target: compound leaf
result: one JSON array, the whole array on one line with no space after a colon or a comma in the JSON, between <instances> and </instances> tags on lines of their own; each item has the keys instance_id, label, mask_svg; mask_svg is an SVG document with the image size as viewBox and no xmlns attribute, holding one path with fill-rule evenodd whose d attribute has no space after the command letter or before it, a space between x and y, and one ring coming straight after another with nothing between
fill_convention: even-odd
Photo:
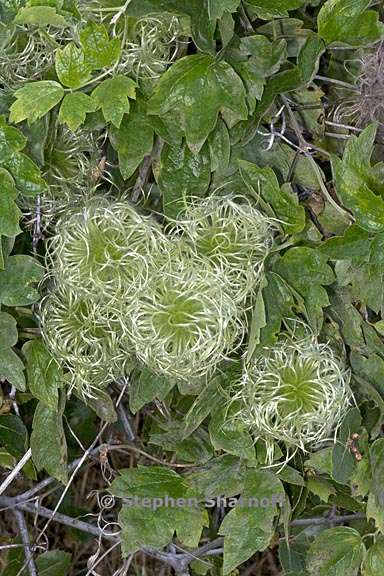
<instances>
[{"instance_id":1,"label":"compound leaf","mask_svg":"<svg viewBox=\"0 0 384 576\"><path fill-rule=\"evenodd\" d=\"M39 293L35 287L40 281L44 273L44 269L34 258L27 255L13 255L8 258L5 270L0 271L0 302L7 306L27 306L36 302L39 298Z\"/></svg>"},{"instance_id":2,"label":"compound leaf","mask_svg":"<svg viewBox=\"0 0 384 576\"><path fill-rule=\"evenodd\" d=\"M224 556L223 575L228 574L258 551L263 551L269 544L273 535L273 521L278 512L277 504L284 496L283 486L279 479L271 472L249 469L245 478L244 489L241 494L242 500L226 516L220 527L219 533L224 536ZM264 499L267 505L251 505L256 497L260 504Z\"/></svg>"},{"instance_id":3,"label":"compound leaf","mask_svg":"<svg viewBox=\"0 0 384 576\"><path fill-rule=\"evenodd\" d=\"M86 114L96 111L97 106L94 100L87 94L80 92L74 92L66 95L62 101L59 113L59 121L62 123L66 123L70 130L75 131L83 124L86 118Z\"/></svg>"},{"instance_id":4,"label":"compound leaf","mask_svg":"<svg viewBox=\"0 0 384 576\"><path fill-rule=\"evenodd\" d=\"M192 152L199 153L206 139L215 126L219 112L229 109L235 118L234 123L240 120L246 120L248 113L246 103L244 86L240 78L234 70L227 62L214 60L210 55L196 54L179 59L161 78L149 103L148 112L162 117L166 123L166 113L171 111L180 119L180 123L185 135L187 143Z\"/></svg>"},{"instance_id":5,"label":"compound leaf","mask_svg":"<svg viewBox=\"0 0 384 576\"><path fill-rule=\"evenodd\" d=\"M84 53L86 62L91 69L95 70L113 65L119 57L121 52L121 43L118 37L111 39L110 40L106 27L102 24L90 21L80 33L80 40Z\"/></svg>"},{"instance_id":6,"label":"compound leaf","mask_svg":"<svg viewBox=\"0 0 384 576\"><path fill-rule=\"evenodd\" d=\"M128 114L130 110L129 98L135 99L136 89L136 83L131 79L125 76L119 75L113 78L104 80L93 90L92 95L97 107L101 108L106 122L110 122L118 128L120 127L124 114Z\"/></svg>"},{"instance_id":7,"label":"compound leaf","mask_svg":"<svg viewBox=\"0 0 384 576\"><path fill-rule=\"evenodd\" d=\"M62 418L63 406L58 410L48 408L44 403L39 402L36 408L33 420L30 444L32 452L32 458L35 465L38 470L44 470L63 483L66 483L68 474L67 471L67 450Z\"/></svg>"},{"instance_id":8,"label":"compound leaf","mask_svg":"<svg viewBox=\"0 0 384 576\"><path fill-rule=\"evenodd\" d=\"M45 80L26 84L14 93L16 100L10 108L10 122L18 123L26 119L31 124L42 117L61 101L64 95L64 89L57 81Z\"/></svg>"},{"instance_id":9,"label":"compound leaf","mask_svg":"<svg viewBox=\"0 0 384 576\"><path fill-rule=\"evenodd\" d=\"M70 42L62 49L58 49L56 52L55 66L57 75L62 84L73 89L78 88L89 80L91 76L91 68L86 60L84 52L81 48L78 48L74 42Z\"/></svg>"},{"instance_id":10,"label":"compound leaf","mask_svg":"<svg viewBox=\"0 0 384 576\"><path fill-rule=\"evenodd\" d=\"M318 15L318 30L321 37L329 44L335 42L347 44L353 46L362 46L379 40L383 35L384 29L384 25L379 22L379 13L375 11L367 9L371 3L370 0L327 0L321 9Z\"/></svg>"},{"instance_id":11,"label":"compound leaf","mask_svg":"<svg viewBox=\"0 0 384 576\"><path fill-rule=\"evenodd\" d=\"M325 530L316 538L310 547L308 556L307 569L311 576L328 576L331 574L335 576L357 576L360 565L363 559L365 547L360 535L355 529L348 527L338 527Z\"/></svg>"},{"instance_id":12,"label":"compound leaf","mask_svg":"<svg viewBox=\"0 0 384 576\"><path fill-rule=\"evenodd\" d=\"M119 129L112 125L109 133L111 144L118 154L119 166L121 174L124 179L130 178L138 167L145 156L151 153L153 145L154 135L154 131L144 111L137 105L132 107L129 116L124 116Z\"/></svg>"},{"instance_id":13,"label":"compound leaf","mask_svg":"<svg viewBox=\"0 0 384 576\"><path fill-rule=\"evenodd\" d=\"M4 312L0 312L0 378L3 378L13 385L19 390L24 391L26 387L25 382L24 369L24 365L20 358L11 348L18 342L18 333L16 325L16 320L10 315Z\"/></svg>"},{"instance_id":14,"label":"compound leaf","mask_svg":"<svg viewBox=\"0 0 384 576\"><path fill-rule=\"evenodd\" d=\"M29 389L34 396L52 410L56 410L58 402L58 389L62 377L62 373L60 367L48 351L42 339L35 339L24 344L22 351L27 361L27 379Z\"/></svg>"}]
</instances>

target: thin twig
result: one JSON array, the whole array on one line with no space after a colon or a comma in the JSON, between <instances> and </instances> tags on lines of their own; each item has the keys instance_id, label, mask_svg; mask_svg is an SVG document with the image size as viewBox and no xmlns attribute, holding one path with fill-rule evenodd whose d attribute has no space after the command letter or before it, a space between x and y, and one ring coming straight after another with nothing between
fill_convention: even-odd
<instances>
[{"instance_id":1,"label":"thin twig","mask_svg":"<svg viewBox=\"0 0 384 576\"><path fill-rule=\"evenodd\" d=\"M31 454L31 449L28 449L28 450L25 454L17 464L10 474L9 474L0 486L0 495L3 493L16 477L19 473L25 464L30 460L32 453Z\"/></svg>"},{"instance_id":2,"label":"thin twig","mask_svg":"<svg viewBox=\"0 0 384 576\"><path fill-rule=\"evenodd\" d=\"M53 512L53 516L57 512L65 497L78 471L91 452L95 447L101 437L106 429L110 425L106 421L94 440L91 445L84 453L69 479L67 484L64 489L57 503ZM126 389L128 385L128 379L127 379L124 386L121 391L119 396L116 402L116 407L118 407L125 393ZM50 517L41 531L37 540L38 541L46 531L53 518L54 517Z\"/></svg>"},{"instance_id":3,"label":"thin twig","mask_svg":"<svg viewBox=\"0 0 384 576\"><path fill-rule=\"evenodd\" d=\"M40 516L49 519L53 519L59 523L84 532L115 542L117 541L118 536L108 533L93 525L83 521L68 516L42 506L35 506L35 504L27 502L17 502L13 497L0 496L0 507L7 509L14 509L19 510Z\"/></svg>"},{"instance_id":4,"label":"thin twig","mask_svg":"<svg viewBox=\"0 0 384 576\"><path fill-rule=\"evenodd\" d=\"M130 450L140 454L153 461L159 464L173 468L195 468L197 464L183 464L167 462L160 459L146 452L135 446L129 445L115 445L110 447L110 451L114 450L115 451L119 451L123 452L127 450Z\"/></svg>"},{"instance_id":5,"label":"thin twig","mask_svg":"<svg viewBox=\"0 0 384 576\"><path fill-rule=\"evenodd\" d=\"M43 480L31 488L20 495L15 496L15 501L18 502L29 500L48 486L53 483L58 481L53 477L48 477ZM96 456L101 450L105 448L105 444L101 444L101 445L95 448L88 453L88 457ZM74 461L68 466L68 472L75 470L83 458L82 456Z\"/></svg>"},{"instance_id":6,"label":"thin twig","mask_svg":"<svg viewBox=\"0 0 384 576\"><path fill-rule=\"evenodd\" d=\"M292 127L295 133L299 143L301 151L309 161L316 176L323 194L329 203L340 213L351 221L353 221L353 216L335 201L329 192L323 180L319 167L309 151L311 149L311 145L306 142L294 113L291 108L288 98L281 94L281 98L285 105L291 121Z\"/></svg>"},{"instance_id":7,"label":"thin twig","mask_svg":"<svg viewBox=\"0 0 384 576\"><path fill-rule=\"evenodd\" d=\"M19 528L24 550L26 563L25 566L28 569L30 576L38 576L38 574L32 553L29 535L23 512L17 508L12 512L14 512Z\"/></svg>"},{"instance_id":8,"label":"thin twig","mask_svg":"<svg viewBox=\"0 0 384 576\"><path fill-rule=\"evenodd\" d=\"M347 515L328 517L314 517L310 518L298 519L291 521L290 525L294 527L303 526L319 525L328 524L342 524L350 521L362 519L366 519L366 514L362 513L357 513L353 514Z\"/></svg>"},{"instance_id":9,"label":"thin twig","mask_svg":"<svg viewBox=\"0 0 384 576\"><path fill-rule=\"evenodd\" d=\"M135 439L135 433L131 424L129 417L125 408L122 403L120 403L117 409L119 420L121 424L127 438L128 442L133 442Z\"/></svg>"},{"instance_id":10,"label":"thin twig","mask_svg":"<svg viewBox=\"0 0 384 576\"><path fill-rule=\"evenodd\" d=\"M314 79L333 84L340 86L353 91L359 91L359 88L352 84L332 78L320 75L316 75Z\"/></svg>"},{"instance_id":11,"label":"thin twig","mask_svg":"<svg viewBox=\"0 0 384 576\"><path fill-rule=\"evenodd\" d=\"M149 177L150 171L152 167L153 162L159 158L163 144L160 138L157 137L154 144L151 154L145 156L143 161L139 169L139 173L136 181L132 189L131 198L132 202L136 203L140 196Z\"/></svg>"}]
</instances>

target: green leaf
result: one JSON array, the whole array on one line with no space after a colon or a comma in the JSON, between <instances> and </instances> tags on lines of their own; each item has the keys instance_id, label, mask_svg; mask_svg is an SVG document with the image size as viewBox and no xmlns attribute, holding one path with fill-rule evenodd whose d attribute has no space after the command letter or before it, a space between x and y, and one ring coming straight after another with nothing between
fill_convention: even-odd
<instances>
[{"instance_id":1,"label":"green leaf","mask_svg":"<svg viewBox=\"0 0 384 576\"><path fill-rule=\"evenodd\" d=\"M15 319L9 314L4 312L0 312L0 349L13 346L17 343L18 339L17 323Z\"/></svg>"},{"instance_id":2,"label":"green leaf","mask_svg":"<svg viewBox=\"0 0 384 576\"><path fill-rule=\"evenodd\" d=\"M216 128L209 136L208 141L211 158L211 172L217 172L220 174L225 172L229 165L231 152L230 135L227 127L223 120L219 119Z\"/></svg>"},{"instance_id":3,"label":"green leaf","mask_svg":"<svg viewBox=\"0 0 384 576\"><path fill-rule=\"evenodd\" d=\"M62 84L73 89L78 88L87 82L91 76L91 68L89 64L86 60L84 51L80 48L78 48L74 42L70 42L63 48L56 51L55 67L58 78Z\"/></svg>"},{"instance_id":4,"label":"green leaf","mask_svg":"<svg viewBox=\"0 0 384 576\"><path fill-rule=\"evenodd\" d=\"M328 257L317 250L307 247L293 247L285 253L278 263L276 267L283 277L293 286L299 289L304 289L312 283L327 285L331 284L335 279L333 271L327 263Z\"/></svg>"},{"instance_id":5,"label":"green leaf","mask_svg":"<svg viewBox=\"0 0 384 576\"><path fill-rule=\"evenodd\" d=\"M164 498L167 496L174 498L181 498L184 494L186 486L182 477L171 469L159 466L141 466L137 468L120 469L118 477L114 479L110 488L113 495L121 498L134 497Z\"/></svg>"},{"instance_id":6,"label":"green leaf","mask_svg":"<svg viewBox=\"0 0 384 576\"><path fill-rule=\"evenodd\" d=\"M123 505L118 517L119 523L121 527L122 551L123 556L127 556L132 553L136 552L145 546L161 549L171 542L174 532L174 522L169 508L160 508L156 510L148 508Z\"/></svg>"},{"instance_id":7,"label":"green leaf","mask_svg":"<svg viewBox=\"0 0 384 576\"><path fill-rule=\"evenodd\" d=\"M384 290L383 277L383 273L377 270L377 267L371 264L367 263L355 268L351 268L351 280L353 298L358 301L362 302L378 314L380 313L383 305Z\"/></svg>"},{"instance_id":8,"label":"green leaf","mask_svg":"<svg viewBox=\"0 0 384 576\"><path fill-rule=\"evenodd\" d=\"M241 425L239 421L233 419L228 413L228 408L225 406L215 410L209 424L209 433L212 444L216 450L223 450L229 453L253 461L256 457L254 443L253 439L247 430Z\"/></svg>"},{"instance_id":9,"label":"green leaf","mask_svg":"<svg viewBox=\"0 0 384 576\"><path fill-rule=\"evenodd\" d=\"M26 428L20 417L12 414L7 415L0 415L0 445L6 449L10 454L18 459L22 458L27 450L28 446L28 433Z\"/></svg>"},{"instance_id":10,"label":"green leaf","mask_svg":"<svg viewBox=\"0 0 384 576\"><path fill-rule=\"evenodd\" d=\"M34 396L52 410L56 410L58 402L58 390L62 376L62 372L58 364L48 351L42 339L35 339L24 344L22 351L27 361L27 379L29 389Z\"/></svg>"},{"instance_id":11,"label":"green leaf","mask_svg":"<svg viewBox=\"0 0 384 576\"><path fill-rule=\"evenodd\" d=\"M80 42L84 52L86 62L89 66L93 70L111 66L117 61L120 56L121 50L121 44L120 39L116 37L112 39L109 38L106 27L102 24L91 21L90 20L80 33Z\"/></svg>"},{"instance_id":12,"label":"green leaf","mask_svg":"<svg viewBox=\"0 0 384 576\"><path fill-rule=\"evenodd\" d=\"M0 167L0 236L13 237L18 235L21 231L19 224L21 213L15 201L18 194L13 180L10 174L5 169Z\"/></svg>"},{"instance_id":13,"label":"green leaf","mask_svg":"<svg viewBox=\"0 0 384 576\"><path fill-rule=\"evenodd\" d=\"M166 216L176 219L186 206L191 197L203 196L207 190L209 185L211 174L211 164L208 144L205 144L199 153L195 154L189 149L185 142L178 146L172 146L165 144L162 150L160 162L158 181L160 190L163 196L163 209Z\"/></svg>"},{"instance_id":14,"label":"green leaf","mask_svg":"<svg viewBox=\"0 0 384 576\"><path fill-rule=\"evenodd\" d=\"M21 152L16 152L13 156L6 161L4 165L11 173L19 192L25 196L32 197L46 193L49 187L43 178L40 170L30 157Z\"/></svg>"},{"instance_id":15,"label":"green leaf","mask_svg":"<svg viewBox=\"0 0 384 576\"><path fill-rule=\"evenodd\" d=\"M195 430L196 430L205 419L215 408L219 404L222 399L218 385L218 378L213 378L203 389L201 393L197 397L184 418L184 424L183 437L186 438Z\"/></svg>"},{"instance_id":16,"label":"green leaf","mask_svg":"<svg viewBox=\"0 0 384 576\"><path fill-rule=\"evenodd\" d=\"M245 98L245 90L241 80L234 70L227 62L214 60L210 55L197 54L181 58L165 72L156 86L154 94L149 102L148 112L162 117L166 123L166 113L171 112L179 118L189 148L196 153L200 151L206 139L215 126L217 121L218 113L229 109L234 115L234 122L247 119L248 113Z\"/></svg>"},{"instance_id":17,"label":"green leaf","mask_svg":"<svg viewBox=\"0 0 384 576\"><path fill-rule=\"evenodd\" d=\"M260 283L260 287L255 300L249 332L247 353L246 357L247 361L250 361L257 347L260 343L261 330L267 325L266 320L266 316L265 305L263 297L263 290L268 284L267 280L265 280Z\"/></svg>"},{"instance_id":18,"label":"green leaf","mask_svg":"<svg viewBox=\"0 0 384 576\"><path fill-rule=\"evenodd\" d=\"M284 231L289 234L296 233L302 231L305 225L305 211L303 207L299 205L297 196L293 194L291 190L286 187L280 188L277 178L273 170L268 167L264 168L260 168L256 165L241 159L239 162L240 172L245 184L254 192L256 199L261 194L263 201L272 207L276 217L281 220Z\"/></svg>"},{"instance_id":19,"label":"green leaf","mask_svg":"<svg viewBox=\"0 0 384 576\"><path fill-rule=\"evenodd\" d=\"M120 127L124 114L128 114L130 110L130 104L128 98L135 99L136 95L136 83L131 79L125 76L119 75L112 78L104 80L92 91L92 96L98 108L101 108L106 122L110 122L118 128Z\"/></svg>"},{"instance_id":20,"label":"green leaf","mask_svg":"<svg viewBox=\"0 0 384 576\"><path fill-rule=\"evenodd\" d=\"M39 298L39 294L34 285L40 282L44 273L43 267L38 263L36 259L26 255L16 255L8 257L6 269L0 272L0 302L7 306L27 306L36 302Z\"/></svg>"},{"instance_id":21,"label":"green leaf","mask_svg":"<svg viewBox=\"0 0 384 576\"><path fill-rule=\"evenodd\" d=\"M16 152L20 151L26 146L27 140L20 130L16 128L7 125L3 116L0 116L0 162L4 162Z\"/></svg>"},{"instance_id":22,"label":"green leaf","mask_svg":"<svg viewBox=\"0 0 384 576\"><path fill-rule=\"evenodd\" d=\"M66 95L62 101L59 113L59 123L66 123L70 130L75 131L85 122L86 114L93 112L98 108L94 100L87 94L80 92L74 92Z\"/></svg>"},{"instance_id":23,"label":"green leaf","mask_svg":"<svg viewBox=\"0 0 384 576\"><path fill-rule=\"evenodd\" d=\"M125 498L125 503L119 515L119 519L122 529L123 555L133 552L143 546L151 546L162 548L171 541L175 530L183 543L192 547L198 544L203 526L207 524L207 513L197 505L191 506L187 501L187 486L182 477L172 470L158 466L119 470L120 476L113 481L110 490L116 496ZM140 499L136 505L134 501L127 501L128 497Z\"/></svg>"},{"instance_id":24,"label":"green leaf","mask_svg":"<svg viewBox=\"0 0 384 576\"><path fill-rule=\"evenodd\" d=\"M244 461L235 456L226 454L211 460L187 477L188 482L196 493L200 496L205 499L215 498L221 496L228 497L232 497L242 492L243 488L246 470Z\"/></svg>"},{"instance_id":25,"label":"green leaf","mask_svg":"<svg viewBox=\"0 0 384 576\"><path fill-rule=\"evenodd\" d=\"M70 567L72 558L71 553L56 549L44 552L44 553L39 555L36 559L36 567L37 567L39 576L66 576Z\"/></svg>"},{"instance_id":26,"label":"green leaf","mask_svg":"<svg viewBox=\"0 0 384 576\"><path fill-rule=\"evenodd\" d=\"M320 251L326 254L333 260L339 260L364 257L368 256L370 251L369 234L366 230L361 228L356 224L352 224L345 232L343 236L330 238L319 247Z\"/></svg>"},{"instance_id":27,"label":"green leaf","mask_svg":"<svg viewBox=\"0 0 384 576\"><path fill-rule=\"evenodd\" d=\"M150 444L162 447L166 451L174 452L176 458L181 461L193 463L197 465L202 464L210 460L213 456L213 449L209 439L209 435L203 427L198 428L192 435L187 438L183 439L183 427L182 422L171 422L168 426L169 430L164 432L151 434L149 442Z\"/></svg>"},{"instance_id":28,"label":"green leaf","mask_svg":"<svg viewBox=\"0 0 384 576\"><path fill-rule=\"evenodd\" d=\"M40 81L26 84L14 93L16 100L10 108L10 122L17 123L27 119L29 124L31 124L46 114L50 110L60 102L64 95L64 89L58 82L48 81Z\"/></svg>"},{"instance_id":29,"label":"green leaf","mask_svg":"<svg viewBox=\"0 0 384 576\"><path fill-rule=\"evenodd\" d=\"M358 224L363 228L371 232L380 232L384 230L384 201L382 197L384 190L384 179L371 166L370 159L373 152L377 128L375 124L371 124L358 136L351 137L347 142L342 160L335 156L332 159L332 166L338 195L344 205L351 210Z\"/></svg>"},{"instance_id":30,"label":"green leaf","mask_svg":"<svg viewBox=\"0 0 384 576\"><path fill-rule=\"evenodd\" d=\"M273 520L277 513L277 500L284 495L283 485L272 472L249 469L246 476L244 489L241 495L244 500L244 505L239 504L227 514L219 529L219 534L224 535L224 556L223 575L228 574L258 551L262 551L268 547L274 533ZM259 502L259 506L251 506L252 502L256 502L255 498ZM260 505L263 499L267 502L267 506Z\"/></svg>"},{"instance_id":31,"label":"green leaf","mask_svg":"<svg viewBox=\"0 0 384 576\"><path fill-rule=\"evenodd\" d=\"M329 447L319 450L310 456L305 462L305 468L312 468L321 474L328 474L330 477L332 470L332 457L333 449Z\"/></svg>"},{"instance_id":32,"label":"green leaf","mask_svg":"<svg viewBox=\"0 0 384 576\"><path fill-rule=\"evenodd\" d=\"M317 496L324 502L327 503L330 496L336 494L336 491L332 483L325 479L320 477L309 477L307 481L307 486L310 491Z\"/></svg>"},{"instance_id":33,"label":"green leaf","mask_svg":"<svg viewBox=\"0 0 384 576\"><path fill-rule=\"evenodd\" d=\"M282 481L291 484L299 486L305 486L305 482L303 476L295 469L288 465L286 465L282 470L277 473L278 478Z\"/></svg>"},{"instance_id":34,"label":"green leaf","mask_svg":"<svg viewBox=\"0 0 384 576\"><path fill-rule=\"evenodd\" d=\"M332 478L337 482L341 484L348 484L349 481L354 471L355 467L355 461L352 455L347 447L342 445L337 445L333 448L332 455Z\"/></svg>"},{"instance_id":35,"label":"green leaf","mask_svg":"<svg viewBox=\"0 0 384 576\"><path fill-rule=\"evenodd\" d=\"M80 399L96 413L99 418L105 422L109 422L111 423L116 422L118 418L114 405L114 403L110 395L104 390L98 390L93 392L91 397L84 399L81 394L77 394Z\"/></svg>"},{"instance_id":36,"label":"green leaf","mask_svg":"<svg viewBox=\"0 0 384 576\"><path fill-rule=\"evenodd\" d=\"M16 345L18 338L17 324L15 319L10 315L4 312L0 312L0 378L3 378L13 385L19 390L23 391L26 389L24 373L24 365L20 358L11 348Z\"/></svg>"},{"instance_id":37,"label":"green leaf","mask_svg":"<svg viewBox=\"0 0 384 576\"><path fill-rule=\"evenodd\" d=\"M383 507L378 504L375 496L373 493L369 493L366 508L366 516L368 521L373 520L377 529L382 533L384 532L384 514Z\"/></svg>"},{"instance_id":38,"label":"green leaf","mask_svg":"<svg viewBox=\"0 0 384 576\"><path fill-rule=\"evenodd\" d=\"M307 570L311 576L349 576L357 576L361 562L362 562L365 548L360 535L357 531L349 527L338 527L325 530L316 538L310 547L308 557Z\"/></svg>"},{"instance_id":39,"label":"green leaf","mask_svg":"<svg viewBox=\"0 0 384 576\"><path fill-rule=\"evenodd\" d=\"M130 391L129 404L131 411L135 414L146 404L158 398L159 400L163 400L174 386L175 385L175 381L165 377L157 375L145 367L143 367L139 372L139 374L134 373L130 387Z\"/></svg>"},{"instance_id":40,"label":"green leaf","mask_svg":"<svg viewBox=\"0 0 384 576\"><path fill-rule=\"evenodd\" d=\"M207 511L197 505L193 506L186 504L185 506L181 506L176 509L176 514L171 510L174 519L177 538L181 541L183 545L192 548L194 548L198 546L201 536L203 528L209 526L209 519Z\"/></svg>"},{"instance_id":41,"label":"green leaf","mask_svg":"<svg viewBox=\"0 0 384 576\"><path fill-rule=\"evenodd\" d=\"M146 155L150 154L152 150L154 137L154 130L145 113L140 107L136 105L131 110L129 116L124 116L119 129L112 125L109 132L111 144L118 154L119 167L122 177L126 180L132 176Z\"/></svg>"},{"instance_id":42,"label":"green leaf","mask_svg":"<svg viewBox=\"0 0 384 576\"><path fill-rule=\"evenodd\" d=\"M320 57L324 52L326 48L324 41L318 34L311 32L308 36L306 41L299 53L297 64L303 83L307 84L312 81L318 70Z\"/></svg>"},{"instance_id":43,"label":"green leaf","mask_svg":"<svg viewBox=\"0 0 384 576\"><path fill-rule=\"evenodd\" d=\"M384 507L384 488L383 484L384 464L384 439L380 438L374 442L370 448L370 456L372 476L372 480L371 489L372 493L375 497L376 502L379 507L382 508Z\"/></svg>"},{"instance_id":44,"label":"green leaf","mask_svg":"<svg viewBox=\"0 0 384 576\"><path fill-rule=\"evenodd\" d=\"M30 6L28 7L24 7L20 9L15 18L15 23L21 25L27 25L43 27L48 26L63 28L68 25L64 17L56 12L55 7L45 6Z\"/></svg>"},{"instance_id":45,"label":"green leaf","mask_svg":"<svg viewBox=\"0 0 384 576\"><path fill-rule=\"evenodd\" d=\"M255 7L256 12L259 17L267 20L271 18L282 18L288 15L288 10L294 10L302 6L305 0L247 0L247 3Z\"/></svg>"},{"instance_id":46,"label":"green leaf","mask_svg":"<svg viewBox=\"0 0 384 576\"><path fill-rule=\"evenodd\" d=\"M240 3L240 0L207 0L208 12L210 20L214 20L222 18L225 12L232 13L236 11Z\"/></svg>"},{"instance_id":47,"label":"green leaf","mask_svg":"<svg viewBox=\"0 0 384 576\"><path fill-rule=\"evenodd\" d=\"M362 576L376 576L384 573L384 540L382 535L369 549L363 563L362 570Z\"/></svg>"},{"instance_id":48,"label":"green leaf","mask_svg":"<svg viewBox=\"0 0 384 576\"><path fill-rule=\"evenodd\" d=\"M44 403L39 402L36 408L33 420L30 442L33 462L38 470L44 470L50 475L65 484L68 476L67 469L67 449L62 419L64 406L59 407L59 411L50 409Z\"/></svg>"},{"instance_id":49,"label":"green leaf","mask_svg":"<svg viewBox=\"0 0 384 576\"><path fill-rule=\"evenodd\" d=\"M379 12L367 9L370 4L370 0L327 0L321 9L318 15L318 29L319 33L328 44L335 42L346 44L353 46L364 46L380 39L383 35L384 26L379 21Z\"/></svg>"},{"instance_id":50,"label":"green leaf","mask_svg":"<svg viewBox=\"0 0 384 576\"><path fill-rule=\"evenodd\" d=\"M271 345L277 340L281 325L282 319L290 315L294 304L292 293L287 285L277 274L267 272L266 276L267 284L263 291L263 297L266 321L266 326L261 328L260 340L263 345Z\"/></svg>"}]
</instances>

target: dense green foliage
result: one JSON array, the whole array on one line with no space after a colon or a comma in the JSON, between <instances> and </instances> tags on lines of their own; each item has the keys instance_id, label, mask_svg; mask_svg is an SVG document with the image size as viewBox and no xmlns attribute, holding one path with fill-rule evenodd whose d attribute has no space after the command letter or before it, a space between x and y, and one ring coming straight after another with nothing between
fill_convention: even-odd
<instances>
[{"instance_id":1,"label":"dense green foliage","mask_svg":"<svg viewBox=\"0 0 384 576\"><path fill-rule=\"evenodd\" d=\"M384 573L384 163L384 31L382 2L366 0L126 0L0 0L0 506L1 512L0 555L2 576L165 574L187 575L378 576ZM93 476L86 467L89 456L97 457ZM131 506L134 499L149 499L149 505ZM166 499L181 500L181 505L164 505Z\"/></svg>"}]
</instances>

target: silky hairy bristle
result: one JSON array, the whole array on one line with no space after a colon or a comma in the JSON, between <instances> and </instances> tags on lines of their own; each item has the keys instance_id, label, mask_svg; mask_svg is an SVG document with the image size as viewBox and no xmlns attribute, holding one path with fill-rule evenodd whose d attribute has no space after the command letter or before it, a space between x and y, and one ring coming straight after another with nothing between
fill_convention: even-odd
<instances>
[{"instance_id":1,"label":"silky hairy bristle","mask_svg":"<svg viewBox=\"0 0 384 576\"><path fill-rule=\"evenodd\" d=\"M318 343L314 336L309 335L298 341L288 337L284 338L273 347L264 349L263 355L246 366L241 381L234 390L233 401L240 402L240 408L236 416L252 430L255 436L265 440L269 449L269 458L273 458L273 441L281 441L289 448L298 448L305 450L307 446L315 444L329 437L333 430L339 426L350 403L349 373L328 345Z\"/></svg>"},{"instance_id":2,"label":"silky hairy bristle","mask_svg":"<svg viewBox=\"0 0 384 576\"><path fill-rule=\"evenodd\" d=\"M181 260L176 267L163 268L161 275L154 277L147 287L140 295L132 313L132 341L135 347L137 357L154 371L183 379L188 379L207 375L230 353L234 350L243 337L243 327L232 299L222 288L220 280L212 269L208 267L196 266L193 261Z\"/></svg>"},{"instance_id":3,"label":"silky hairy bristle","mask_svg":"<svg viewBox=\"0 0 384 576\"><path fill-rule=\"evenodd\" d=\"M155 250L160 250L165 240L160 229L153 220L139 215L130 205L118 202L108 203L95 199L84 207L82 211L61 219L58 223L56 236L51 240L49 254L53 274L57 282L63 282L68 286L73 286L78 291L84 290L96 294L104 294L104 304L108 298L112 300L124 298L124 294L131 297L136 290L140 290L147 284L152 255Z\"/></svg>"},{"instance_id":4,"label":"silky hairy bristle","mask_svg":"<svg viewBox=\"0 0 384 576\"><path fill-rule=\"evenodd\" d=\"M241 199L231 195L223 196L215 196L194 202L186 209L181 226L185 235L194 247L198 256L208 260L226 281L233 298L238 303L242 303L257 287L262 272L265 259L272 243L274 227L272 221L265 216L242 197Z\"/></svg>"}]
</instances>

